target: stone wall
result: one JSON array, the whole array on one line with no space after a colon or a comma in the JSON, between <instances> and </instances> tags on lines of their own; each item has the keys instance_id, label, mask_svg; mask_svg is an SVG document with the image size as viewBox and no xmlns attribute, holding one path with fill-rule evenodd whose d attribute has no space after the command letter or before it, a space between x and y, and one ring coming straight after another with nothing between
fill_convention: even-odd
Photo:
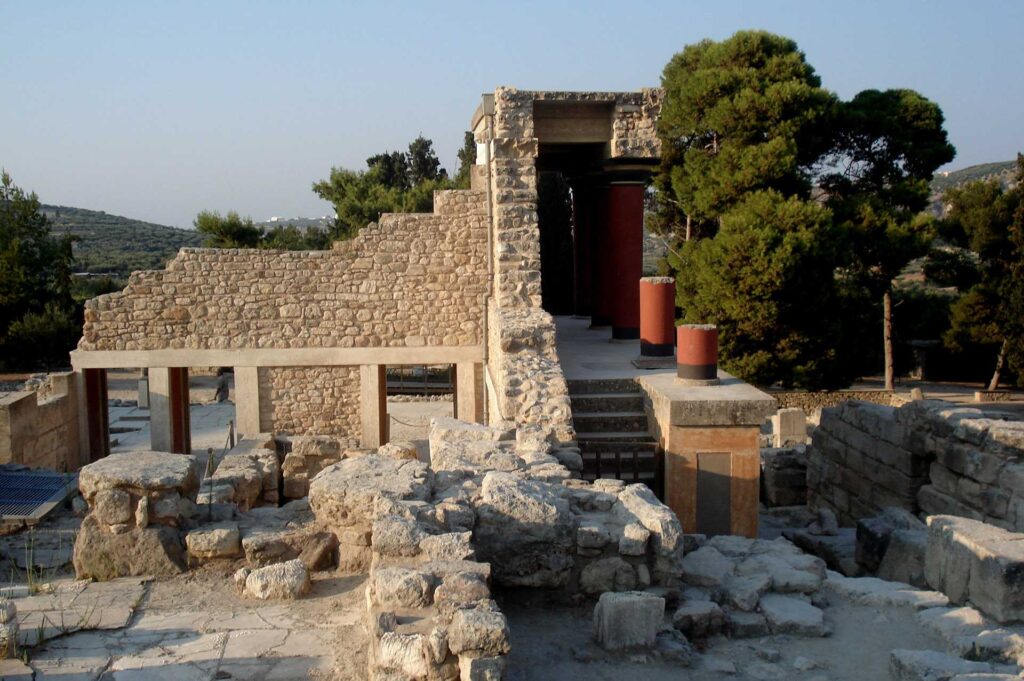
<instances>
[{"instance_id":1,"label":"stone wall","mask_svg":"<svg viewBox=\"0 0 1024 681\"><path fill-rule=\"evenodd\" d=\"M890 406L896 406L893 392L884 390L866 390L858 391L846 390L824 391L788 391L784 390L774 391L769 390L768 393L777 400L780 409L789 408L801 408L809 415L818 409L837 406L849 401L854 400Z\"/></svg>"},{"instance_id":2,"label":"stone wall","mask_svg":"<svg viewBox=\"0 0 1024 681\"><path fill-rule=\"evenodd\" d=\"M851 526L859 519L876 515L884 508L894 506L918 513L917 492L928 480L928 457L921 449L911 425L910 412L865 402L851 401L838 406L823 409L820 424L812 434L812 446L808 451L807 485L808 503L812 508L824 507L833 510L842 524Z\"/></svg>"},{"instance_id":3,"label":"stone wall","mask_svg":"<svg viewBox=\"0 0 1024 681\"><path fill-rule=\"evenodd\" d=\"M536 163L540 144L535 134L533 110L536 101L603 102L613 103L612 134L609 146L611 158L659 158L660 144L655 131L663 91L651 89L628 93L522 91L512 88L500 88L495 91L493 122L475 135L478 143L491 144L489 178L492 201L492 243L493 279L488 317L488 369L499 413L490 413L491 422L511 421L518 425L541 426L557 441L570 442L574 437L565 381L557 359L553 318L541 309L541 282Z\"/></svg>"},{"instance_id":4,"label":"stone wall","mask_svg":"<svg viewBox=\"0 0 1024 681\"><path fill-rule=\"evenodd\" d=\"M821 424L813 433L813 445L808 454L808 504L832 508L845 525L876 514L889 505L924 515L948 514L979 520L1010 530L1024 531L1024 422L1018 413L960 407L942 401L916 401L897 408L854 402L823 410Z\"/></svg>"},{"instance_id":5,"label":"stone wall","mask_svg":"<svg viewBox=\"0 0 1024 681\"><path fill-rule=\"evenodd\" d=\"M183 249L165 270L133 273L125 290L91 299L86 305L84 328L79 350L120 350L331 347L438 346L478 345L482 343L483 294L486 288L486 208L484 192L439 192L437 214L385 214L378 223L365 227L351 240L335 243L332 251L280 251L228 249Z\"/></svg>"},{"instance_id":6,"label":"stone wall","mask_svg":"<svg viewBox=\"0 0 1024 681\"><path fill-rule=\"evenodd\" d=\"M299 434L335 434L341 436L354 436L360 433L360 371L358 366L338 366L334 367L272 367L259 369L260 413L260 430Z\"/></svg>"},{"instance_id":7,"label":"stone wall","mask_svg":"<svg viewBox=\"0 0 1024 681\"><path fill-rule=\"evenodd\" d=\"M0 399L0 463L14 463L36 468L44 468L62 471L73 471L79 468L78 400L74 373L68 372L50 375L46 389L13 393Z\"/></svg>"}]
</instances>

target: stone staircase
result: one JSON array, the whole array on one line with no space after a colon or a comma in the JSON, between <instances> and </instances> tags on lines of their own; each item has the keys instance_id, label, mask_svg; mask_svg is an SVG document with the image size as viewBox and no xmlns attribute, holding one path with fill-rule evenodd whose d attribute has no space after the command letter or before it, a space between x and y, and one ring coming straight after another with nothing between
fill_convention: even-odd
<instances>
[{"instance_id":1,"label":"stone staircase","mask_svg":"<svg viewBox=\"0 0 1024 681\"><path fill-rule=\"evenodd\" d=\"M661 459L657 451L657 444L648 427L648 419L644 409L644 396L636 382L631 379L567 380L577 439L583 459L583 479L593 480L599 477L621 479L628 483L645 482L660 496L661 492Z\"/></svg>"}]
</instances>

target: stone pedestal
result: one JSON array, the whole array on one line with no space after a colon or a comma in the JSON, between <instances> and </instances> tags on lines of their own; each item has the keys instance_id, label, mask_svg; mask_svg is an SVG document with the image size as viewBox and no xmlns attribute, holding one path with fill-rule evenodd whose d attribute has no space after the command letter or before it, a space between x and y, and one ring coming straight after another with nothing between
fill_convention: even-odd
<instances>
[{"instance_id":1,"label":"stone pedestal","mask_svg":"<svg viewBox=\"0 0 1024 681\"><path fill-rule=\"evenodd\" d=\"M639 378L638 382L651 400L650 423L664 451L664 501L677 515L687 533L730 534L757 537L760 464L759 447L760 427L766 417L775 412L776 401L761 391L719 370L717 385L693 386L681 384L672 374L664 373Z\"/></svg>"}]
</instances>

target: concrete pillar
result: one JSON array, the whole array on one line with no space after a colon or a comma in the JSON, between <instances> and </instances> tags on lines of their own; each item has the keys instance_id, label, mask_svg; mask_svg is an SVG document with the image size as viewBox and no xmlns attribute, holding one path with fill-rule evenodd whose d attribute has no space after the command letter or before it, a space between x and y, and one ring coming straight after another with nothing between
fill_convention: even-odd
<instances>
[{"instance_id":1,"label":"concrete pillar","mask_svg":"<svg viewBox=\"0 0 1024 681\"><path fill-rule=\"evenodd\" d=\"M456 377L455 414L456 418L466 421L477 423L484 423L483 367L482 363L460 363L456 365Z\"/></svg>"},{"instance_id":2,"label":"concrete pillar","mask_svg":"<svg viewBox=\"0 0 1024 681\"><path fill-rule=\"evenodd\" d=\"M607 269L605 273L611 308L612 338L619 340L639 339L640 335L639 289L638 284L642 276L643 264L643 209L644 183L637 181L611 182L608 188Z\"/></svg>"},{"instance_id":3,"label":"concrete pillar","mask_svg":"<svg viewBox=\"0 0 1024 681\"><path fill-rule=\"evenodd\" d=\"M717 329L716 325L685 324L677 327L677 376L679 381L691 385L713 385L717 383L718 341Z\"/></svg>"},{"instance_id":4,"label":"concrete pillar","mask_svg":"<svg viewBox=\"0 0 1024 681\"><path fill-rule=\"evenodd\" d=\"M646 357L671 357L675 349L675 328L674 324L675 310L674 298L675 290L675 281L670 277L645 277L640 280L639 286L640 308L640 355Z\"/></svg>"},{"instance_id":5,"label":"concrete pillar","mask_svg":"<svg viewBox=\"0 0 1024 681\"><path fill-rule=\"evenodd\" d=\"M365 448L374 448L379 447L388 442L388 421L386 397L386 365L362 365L360 369L361 393L361 446Z\"/></svg>"},{"instance_id":6,"label":"concrete pillar","mask_svg":"<svg viewBox=\"0 0 1024 681\"><path fill-rule=\"evenodd\" d=\"M80 374L77 383L79 397L80 449L79 465L95 461L108 455L110 451L109 418L107 395L107 375L105 369L83 369Z\"/></svg>"},{"instance_id":7,"label":"concrete pillar","mask_svg":"<svg viewBox=\"0 0 1024 681\"><path fill-rule=\"evenodd\" d=\"M593 203L594 188L584 181L578 181L572 184L574 268L574 315L584 317L591 315L591 288L592 284L591 259L593 232L591 225L594 217Z\"/></svg>"},{"instance_id":8,"label":"concrete pillar","mask_svg":"<svg viewBox=\"0 0 1024 681\"><path fill-rule=\"evenodd\" d=\"M149 369L150 393L150 416L151 450L187 454L191 451L190 435L188 369L176 367L166 368Z\"/></svg>"},{"instance_id":9,"label":"concrete pillar","mask_svg":"<svg viewBox=\"0 0 1024 681\"><path fill-rule=\"evenodd\" d=\"M234 367L235 407L235 416L237 432L246 435L252 435L263 432L261 421L261 407L259 385L259 367Z\"/></svg>"},{"instance_id":10,"label":"concrete pillar","mask_svg":"<svg viewBox=\"0 0 1024 681\"><path fill-rule=\"evenodd\" d=\"M612 321L612 313L609 274L610 265L608 232L609 226L607 207L608 207L608 186L596 185L592 190L590 199L588 203L591 217L590 225L592 237L591 260L591 328L600 328L610 326Z\"/></svg>"}]
</instances>

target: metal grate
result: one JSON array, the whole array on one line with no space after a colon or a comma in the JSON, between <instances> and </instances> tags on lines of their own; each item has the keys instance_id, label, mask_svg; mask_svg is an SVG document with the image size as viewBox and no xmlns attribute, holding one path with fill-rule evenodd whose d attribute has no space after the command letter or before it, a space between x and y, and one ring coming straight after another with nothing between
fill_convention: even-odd
<instances>
[{"instance_id":1,"label":"metal grate","mask_svg":"<svg viewBox=\"0 0 1024 681\"><path fill-rule=\"evenodd\" d=\"M70 491L76 487L75 476L67 476L50 472L34 472L18 473L0 472L0 515L5 519L35 519L41 517L67 496Z\"/></svg>"}]
</instances>

